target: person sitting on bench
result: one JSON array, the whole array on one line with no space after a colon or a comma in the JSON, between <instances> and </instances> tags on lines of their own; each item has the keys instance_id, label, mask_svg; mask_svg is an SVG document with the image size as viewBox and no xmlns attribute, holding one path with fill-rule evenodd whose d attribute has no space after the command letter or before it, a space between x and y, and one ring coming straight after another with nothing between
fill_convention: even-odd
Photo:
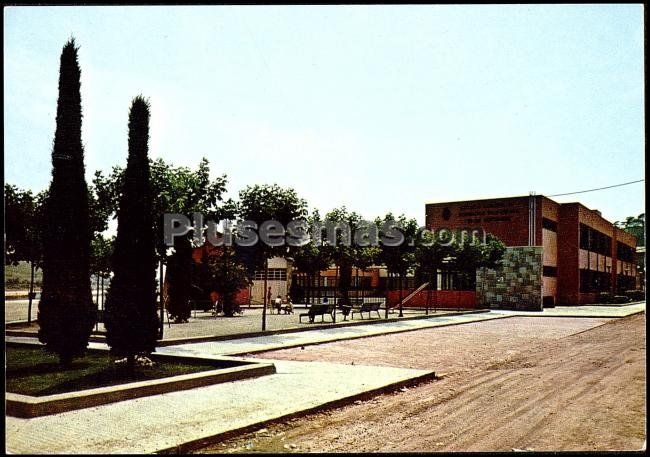
<instances>
[{"instance_id":1,"label":"person sitting on bench","mask_svg":"<svg viewBox=\"0 0 650 457\"><path fill-rule=\"evenodd\" d=\"M293 305L291 299L289 295L286 295L285 304L284 308L283 306L284 314L292 314L294 313L293 309Z\"/></svg>"}]
</instances>

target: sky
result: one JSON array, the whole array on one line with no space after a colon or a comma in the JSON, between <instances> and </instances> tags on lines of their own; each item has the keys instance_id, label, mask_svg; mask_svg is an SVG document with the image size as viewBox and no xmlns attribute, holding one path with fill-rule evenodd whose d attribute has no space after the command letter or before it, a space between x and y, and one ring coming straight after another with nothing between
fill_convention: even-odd
<instances>
[{"instance_id":1,"label":"sky","mask_svg":"<svg viewBox=\"0 0 650 457\"><path fill-rule=\"evenodd\" d=\"M209 158L212 176L228 175L227 196L235 198L246 185L273 183L292 188L322 214L341 204L369 219L391 212L414 218L423 225L425 203L530 194L554 195L644 179L644 34L642 5L599 5L454 6L450 5L369 6L4 7L4 146L5 182L39 192L49 186L55 122L60 51L72 35L79 46L86 176L126 163L128 107L138 93L149 98L151 106L150 156L195 169L203 156ZM578 201L613 221L644 212L644 182L600 191L554 198L558 202Z\"/></svg>"}]
</instances>

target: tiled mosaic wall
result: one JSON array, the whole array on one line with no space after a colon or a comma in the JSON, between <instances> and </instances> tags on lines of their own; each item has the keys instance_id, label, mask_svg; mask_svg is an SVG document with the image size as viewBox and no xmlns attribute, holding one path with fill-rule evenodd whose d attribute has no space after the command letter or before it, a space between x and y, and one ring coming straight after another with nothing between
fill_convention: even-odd
<instances>
[{"instance_id":1,"label":"tiled mosaic wall","mask_svg":"<svg viewBox=\"0 0 650 457\"><path fill-rule=\"evenodd\" d=\"M543 310L542 299L542 283L543 247L508 247L505 252L502 263L498 269L477 269L477 305L493 308L524 310Z\"/></svg>"}]
</instances>

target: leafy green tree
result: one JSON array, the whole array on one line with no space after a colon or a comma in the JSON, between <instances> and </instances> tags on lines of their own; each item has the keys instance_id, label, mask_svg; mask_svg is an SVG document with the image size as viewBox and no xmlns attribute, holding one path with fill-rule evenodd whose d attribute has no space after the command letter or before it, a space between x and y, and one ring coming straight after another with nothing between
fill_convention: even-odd
<instances>
[{"instance_id":1,"label":"leafy green tree","mask_svg":"<svg viewBox=\"0 0 650 457\"><path fill-rule=\"evenodd\" d=\"M450 261L447 266L451 271L456 271L458 279L458 288L461 290L474 290L476 286L476 270L480 268L496 268L499 264L505 252L505 244L497 238L490 234L487 234L485 242L477 238L463 240L459 237L455 237L451 245Z\"/></svg>"},{"instance_id":2,"label":"leafy green tree","mask_svg":"<svg viewBox=\"0 0 650 457\"><path fill-rule=\"evenodd\" d=\"M377 218L376 223L380 228L380 237L385 238L393 238L392 234L396 229L401 235L402 243L381 243L381 251L379 255L379 259L386 267L389 273L396 275L399 279L399 317L403 316L402 302L403 300L402 292L404 279L415 264L416 256L416 244L418 240L419 226L415 219L407 219L403 214L396 218L390 212L382 219ZM386 319L388 316L388 302L386 305Z\"/></svg>"},{"instance_id":3,"label":"leafy green tree","mask_svg":"<svg viewBox=\"0 0 650 457\"><path fill-rule=\"evenodd\" d=\"M177 167L160 159L150 160L150 178L152 194L153 218L152 222L156 236L156 251L160 274L159 283L167 282L169 293L166 300L170 313L177 322L186 322L191 312L189 301L191 286L192 245L190 240L193 235L192 231L181 237L176 237L173 249L169 249L164 243L164 214L169 213L182 214L191 219L193 213L200 213L208 220L232 219L235 214L236 206L232 200L224 201L227 179L225 175L211 179L209 161L203 157L196 171L186 167ZM109 208L109 213L116 214L120 192L125 170L115 166L109 176L105 176L100 172L95 173L94 183L100 207ZM163 265L167 265L167 278L162 278ZM160 319L159 337L162 337L162 319Z\"/></svg>"},{"instance_id":4,"label":"leafy green tree","mask_svg":"<svg viewBox=\"0 0 650 457\"><path fill-rule=\"evenodd\" d=\"M281 187L276 184L270 185L259 185L249 186L239 192L238 213L240 218L244 221L251 221L257 223L258 229L267 221L276 221L286 228L291 221L305 220L307 213L306 202L298 196L294 189ZM265 272L264 297L264 306L262 316L262 331L266 330L266 283L268 275L268 259L275 256L292 256L295 248L286 244L278 246L271 246L261 240L243 251L247 253L249 272L251 267L263 262Z\"/></svg>"},{"instance_id":5,"label":"leafy green tree","mask_svg":"<svg viewBox=\"0 0 650 457\"><path fill-rule=\"evenodd\" d=\"M101 234L96 234L91 243L91 250L90 269L91 273L95 275L96 279L96 301L99 305L100 289L100 278L102 281L101 289L103 289L103 280L110 276L111 268L111 258L113 254L114 245L115 241L115 237L108 238Z\"/></svg>"},{"instance_id":6,"label":"leafy green tree","mask_svg":"<svg viewBox=\"0 0 650 457\"><path fill-rule=\"evenodd\" d=\"M63 48L60 61L59 91L56 122L56 129L52 154L52 178L44 211L44 220L46 229L43 233L43 278L42 297L39 303L39 340L46 344L47 349L58 354L61 363L66 366L76 357L84 355L96 316L96 309L91 296L89 267L91 234L89 219L88 188L84 176L84 155L81 137L81 122L80 71L75 43L72 38Z\"/></svg>"},{"instance_id":7,"label":"leafy green tree","mask_svg":"<svg viewBox=\"0 0 650 457\"><path fill-rule=\"evenodd\" d=\"M645 212L635 217L631 216L627 217L625 221L620 221L614 222L616 226L635 236L637 240L637 246L645 246Z\"/></svg>"},{"instance_id":8,"label":"leafy green tree","mask_svg":"<svg viewBox=\"0 0 650 457\"><path fill-rule=\"evenodd\" d=\"M357 262L357 257L359 249L356 238L356 232L362 222L361 216L353 211L351 212L344 206L334 209L326 214L325 220L332 227L336 227L336 243L326 242L326 249L338 270L338 291L340 295L340 304L344 306L349 306L350 302L349 297L349 291L351 286L352 268Z\"/></svg>"},{"instance_id":9,"label":"leafy green tree","mask_svg":"<svg viewBox=\"0 0 650 457\"><path fill-rule=\"evenodd\" d=\"M156 277L155 239L152 215L152 203L148 155L149 123L150 115L149 104L142 96L134 97L130 110L129 121L128 158L118 213L118 225L114 251L111 261L114 274L108 293L105 315L105 324L107 332L107 342L113 355L127 358L127 364L131 369L135 364L135 357L139 354L149 354L155 350L158 326L158 318L156 312Z\"/></svg>"},{"instance_id":10,"label":"leafy green tree","mask_svg":"<svg viewBox=\"0 0 650 457\"><path fill-rule=\"evenodd\" d=\"M305 274L308 286L305 291L307 302L311 302L311 295L314 278L318 274L329 267L332 261L331 256L331 252L322 242L317 236L318 234L314 233L314 227L322 223L318 210L313 210L312 214L307 218L308 230L308 234L311 241L295 249L292 258L294 266L300 272ZM291 295L293 300L297 300L297 292L294 288Z\"/></svg>"},{"instance_id":11,"label":"leafy green tree","mask_svg":"<svg viewBox=\"0 0 650 457\"><path fill-rule=\"evenodd\" d=\"M225 247L215 250L209 255L203 255L201 263L206 267L208 284L206 288L214 290L220 294L223 307L223 312L226 317L232 317L235 312L239 311L238 306L234 304L234 299L237 292L249 286L250 281L245 267L237 257L234 248L230 247Z\"/></svg>"},{"instance_id":12,"label":"leafy green tree","mask_svg":"<svg viewBox=\"0 0 650 457\"><path fill-rule=\"evenodd\" d=\"M453 246L438 241L431 232L424 232L422 237L415 250L415 278L417 283L430 282L430 289L437 290L438 286L438 271L443 268L443 259L449 258L454 252Z\"/></svg>"},{"instance_id":13,"label":"leafy green tree","mask_svg":"<svg viewBox=\"0 0 650 457\"><path fill-rule=\"evenodd\" d=\"M9 184L5 184L4 189L5 217L5 265L16 265L21 261L27 261L33 248L32 238L33 222L36 207L34 197L31 191L26 191Z\"/></svg>"},{"instance_id":14,"label":"leafy green tree","mask_svg":"<svg viewBox=\"0 0 650 457\"><path fill-rule=\"evenodd\" d=\"M29 262L31 271L28 301L28 322L31 322L32 301L34 297L34 281L35 271L42 266L43 202L46 196L46 191L35 195L29 190L22 190L10 184L5 184L4 200L5 204L5 265L17 265L22 261Z\"/></svg>"}]
</instances>

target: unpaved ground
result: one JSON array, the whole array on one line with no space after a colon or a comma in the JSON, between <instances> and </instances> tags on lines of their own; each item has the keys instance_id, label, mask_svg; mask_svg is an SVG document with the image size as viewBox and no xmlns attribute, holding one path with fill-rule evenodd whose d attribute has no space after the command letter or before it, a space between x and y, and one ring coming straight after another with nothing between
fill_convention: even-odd
<instances>
[{"instance_id":1,"label":"unpaved ground","mask_svg":"<svg viewBox=\"0 0 650 457\"><path fill-rule=\"evenodd\" d=\"M244 435L203 449L198 452L294 452L505 451L516 449L553 450L620 450L641 449L645 439L645 313L617 320L570 318L513 318L325 344L258 354L257 357L436 369L441 379L330 410L270 426L260 432Z\"/></svg>"}]
</instances>

